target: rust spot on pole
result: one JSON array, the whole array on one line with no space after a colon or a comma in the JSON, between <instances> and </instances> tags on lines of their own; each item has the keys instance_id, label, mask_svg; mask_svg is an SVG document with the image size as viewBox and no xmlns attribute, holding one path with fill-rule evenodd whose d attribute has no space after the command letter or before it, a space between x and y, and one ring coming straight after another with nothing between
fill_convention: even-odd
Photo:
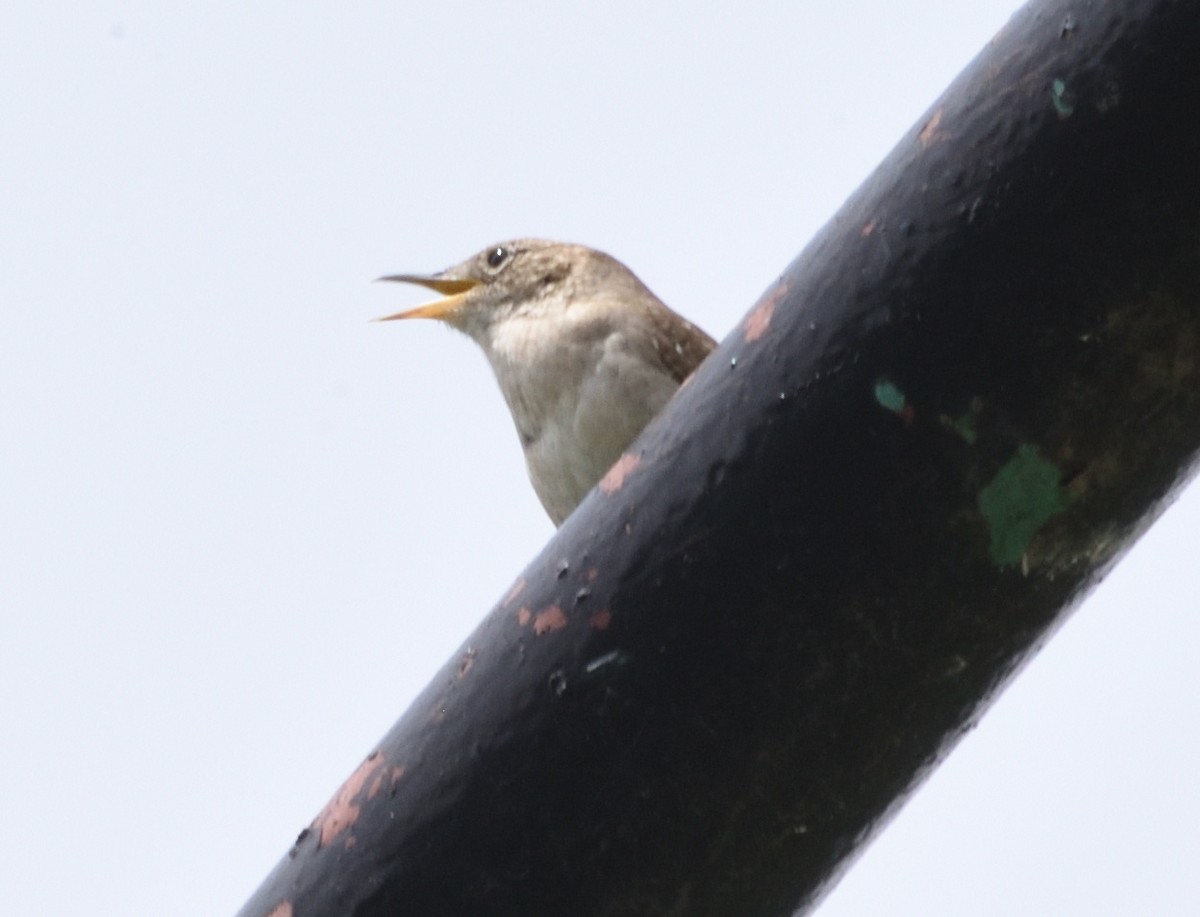
<instances>
[{"instance_id":1,"label":"rust spot on pole","mask_svg":"<svg viewBox=\"0 0 1200 917\"><path fill-rule=\"evenodd\" d=\"M568 622L567 616L559 606L553 605L538 613L534 620L533 628L534 632L538 636L565 628Z\"/></svg>"},{"instance_id":2,"label":"rust spot on pole","mask_svg":"<svg viewBox=\"0 0 1200 917\"><path fill-rule=\"evenodd\" d=\"M385 774L382 772L376 774L367 793L367 799L369 800L374 799L381 789L385 778Z\"/></svg>"},{"instance_id":3,"label":"rust spot on pole","mask_svg":"<svg viewBox=\"0 0 1200 917\"><path fill-rule=\"evenodd\" d=\"M604 476L599 483L600 490L606 494L611 494L621 489L627 476L633 472L641 463L641 457L630 453L624 453Z\"/></svg>"},{"instance_id":4,"label":"rust spot on pole","mask_svg":"<svg viewBox=\"0 0 1200 917\"><path fill-rule=\"evenodd\" d=\"M935 140L939 139L939 133L938 129L942 118L942 110L938 109L932 115L920 131L918 138L922 147L929 147Z\"/></svg>"},{"instance_id":5,"label":"rust spot on pole","mask_svg":"<svg viewBox=\"0 0 1200 917\"><path fill-rule=\"evenodd\" d=\"M525 579L522 577L516 580L505 597L502 603L504 605L508 605L521 594L525 587L526 583Z\"/></svg>"},{"instance_id":6,"label":"rust spot on pole","mask_svg":"<svg viewBox=\"0 0 1200 917\"><path fill-rule=\"evenodd\" d=\"M762 300L749 314L745 323L745 339L749 342L756 341L761 338L769 326L775 307L777 299L777 295L770 295Z\"/></svg>"},{"instance_id":7,"label":"rust spot on pole","mask_svg":"<svg viewBox=\"0 0 1200 917\"><path fill-rule=\"evenodd\" d=\"M357 801L368 779L384 762L384 757L377 752L373 752L346 781L314 821L314 828L319 831L319 846L325 847L356 822L361 812L361 806Z\"/></svg>"}]
</instances>

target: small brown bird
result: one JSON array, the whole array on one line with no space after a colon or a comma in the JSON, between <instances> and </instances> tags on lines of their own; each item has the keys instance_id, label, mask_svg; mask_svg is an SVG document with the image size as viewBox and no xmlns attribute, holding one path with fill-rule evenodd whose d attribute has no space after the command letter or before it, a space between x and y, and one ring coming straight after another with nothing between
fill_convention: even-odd
<instances>
[{"instance_id":1,"label":"small brown bird","mask_svg":"<svg viewBox=\"0 0 1200 917\"><path fill-rule=\"evenodd\" d=\"M470 336L484 350L515 422L533 487L554 524L559 526L714 347L713 339L664 305L626 266L604 253L574 244L525 239L494 245L458 265L432 275L398 274L379 279L417 284L443 294L443 299L380 319L434 318Z\"/></svg>"}]
</instances>

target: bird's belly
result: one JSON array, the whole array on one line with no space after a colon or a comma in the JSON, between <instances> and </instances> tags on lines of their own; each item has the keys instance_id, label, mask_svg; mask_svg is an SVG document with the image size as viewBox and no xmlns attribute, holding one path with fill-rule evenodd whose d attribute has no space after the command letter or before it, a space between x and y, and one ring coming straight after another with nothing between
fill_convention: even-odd
<instances>
[{"instance_id":1,"label":"bird's belly","mask_svg":"<svg viewBox=\"0 0 1200 917\"><path fill-rule=\"evenodd\" d=\"M555 525L559 525L608 470L678 388L670 378L658 373L621 372L615 367L612 373L598 373L578 391L578 398L561 398L553 414L541 425L540 434L525 447L526 462L536 493Z\"/></svg>"}]
</instances>

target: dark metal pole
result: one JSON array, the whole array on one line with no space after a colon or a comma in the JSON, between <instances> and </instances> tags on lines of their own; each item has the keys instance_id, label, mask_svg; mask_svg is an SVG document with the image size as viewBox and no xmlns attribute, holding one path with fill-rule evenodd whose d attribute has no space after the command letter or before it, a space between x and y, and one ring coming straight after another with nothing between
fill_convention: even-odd
<instances>
[{"instance_id":1,"label":"dark metal pole","mask_svg":"<svg viewBox=\"0 0 1200 917\"><path fill-rule=\"evenodd\" d=\"M1020 11L777 282L567 524L331 802L241 912L245 915L782 915L812 904L1070 610L1159 512L1190 471L1200 439L1200 5L1189 0L1048 0Z\"/></svg>"}]
</instances>

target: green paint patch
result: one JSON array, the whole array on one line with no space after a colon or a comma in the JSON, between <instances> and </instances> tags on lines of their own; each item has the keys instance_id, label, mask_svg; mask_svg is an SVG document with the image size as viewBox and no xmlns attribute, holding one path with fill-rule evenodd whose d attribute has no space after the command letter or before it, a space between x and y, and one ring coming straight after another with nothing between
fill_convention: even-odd
<instances>
[{"instance_id":1,"label":"green paint patch","mask_svg":"<svg viewBox=\"0 0 1200 917\"><path fill-rule=\"evenodd\" d=\"M875 382L874 395L877 402L887 410L898 414L903 411L906 403L906 398L903 392L890 380L882 377Z\"/></svg>"},{"instance_id":2,"label":"green paint patch","mask_svg":"<svg viewBox=\"0 0 1200 917\"><path fill-rule=\"evenodd\" d=\"M979 493L978 505L989 527L990 539L989 551L993 562L1002 567L1018 563L1035 534L1049 519L1066 509L1069 504L1069 494L1060 486L1061 472L1055 465L1041 457L1036 446L1023 443L1014 455Z\"/></svg>"},{"instance_id":3,"label":"green paint patch","mask_svg":"<svg viewBox=\"0 0 1200 917\"><path fill-rule=\"evenodd\" d=\"M1051 97L1052 103L1058 115L1063 118L1071 116L1075 109L1073 96L1063 80L1057 78L1052 81L1051 90Z\"/></svg>"},{"instance_id":4,"label":"green paint patch","mask_svg":"<svg viewBox=\"0 0 1200 917\"><path fill-rule=\"evenodd\" d=\"M969 445L973 445L976 441L978 435L974 427L975 417L969 412L955 419L944 415L941 419L944 426L956 433Z\"/></svg>"}]
</instances>

